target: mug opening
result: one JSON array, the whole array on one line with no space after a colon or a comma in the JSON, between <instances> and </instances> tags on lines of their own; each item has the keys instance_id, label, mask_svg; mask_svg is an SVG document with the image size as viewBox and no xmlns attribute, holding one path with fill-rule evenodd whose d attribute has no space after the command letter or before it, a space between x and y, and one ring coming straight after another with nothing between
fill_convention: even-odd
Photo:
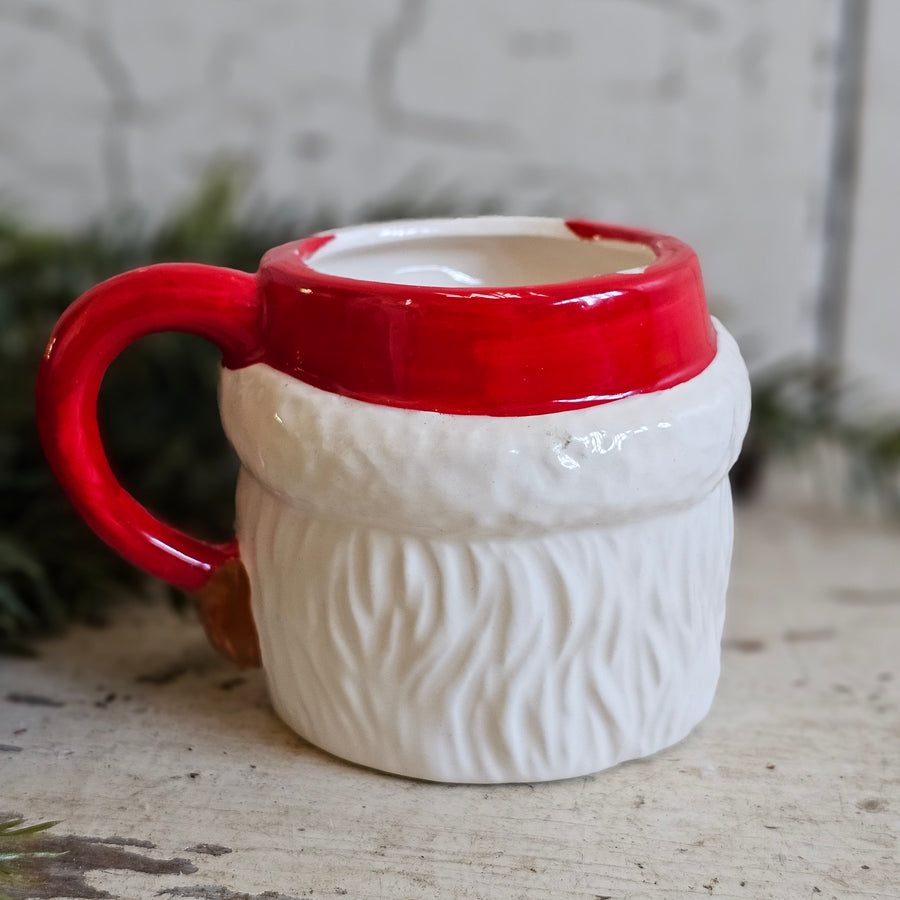
<instances>
[{"instance_id":1,"label":"mug opening","mask_svg":"<svg viewBox=\"0 0 900 900\"><path fill-rule=\"evenodd\" d=\"M612 238L583 240L560 220L516 218L487 217L471 219L436 220L412 223L389 223L335 231L334 237L305 260L307 266L320 274L364 281L415 286L474 289L556 284L616 273L640 273L659 258L648 244Z\"/></svg>"},{"instance_id":2,"label":"mug opening","mask_svg":"<svg viewBox=\"0 0 900 900\"><path fill-rule=\"evenodd\" d=\"M451 414L482 415L535 415L602 403L636 393L661 390L697 375L715 356L716 338L705 302L698 260L688 245L668 236L610 224L552 218L498 217L395 221L323 232L271 249L262 260L257 280L264 300L264 361L319 388L367 402Z\"/></svg>"}]
</instances>

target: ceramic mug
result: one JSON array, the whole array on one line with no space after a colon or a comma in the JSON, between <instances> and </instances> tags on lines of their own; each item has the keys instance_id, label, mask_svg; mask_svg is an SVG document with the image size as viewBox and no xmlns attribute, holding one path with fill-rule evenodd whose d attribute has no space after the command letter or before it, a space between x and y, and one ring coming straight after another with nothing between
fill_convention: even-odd
<instances>
[{"instance_id":1,"label":"ceramic mug","mask_svg":"<svg viewBox=\"0 0 900 900\"><path fill-rule=\"evenodd\" d=\"M732 539L732 509L727 474L739 450L750 412L747 372L734 341L707 310L697 258L688 246L670 237L589 222L515 216L378 223L323 233L268 251L256 274L194 264L161 264L122 274L89 291L62 316L38 373L39 424L48 459L82 516L114 549L153 574L200 593L200 608L212 641L236 662L263 664L274 706L284 721L311 742L341 757L388 772L448 782L522 782L588 774L677 743L707 714L716 687ZM237 491L236 541L220 546L199 541L157 520L118 485L104 456L96 419L96 397L106 366L130 341L166 329L207 337L223 351L219 404L225 429L242 462Z\"/></svg>"}]
</instances>

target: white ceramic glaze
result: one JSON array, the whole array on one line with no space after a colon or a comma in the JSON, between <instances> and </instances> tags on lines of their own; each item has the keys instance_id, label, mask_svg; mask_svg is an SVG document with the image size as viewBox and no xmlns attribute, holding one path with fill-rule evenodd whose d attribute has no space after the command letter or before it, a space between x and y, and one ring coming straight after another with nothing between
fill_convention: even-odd
<instances>
[{"instance_id":1,"label":"white ceramic glaze","mask_svg":"<svg viewBox=\"0 0 900 900\"><path fill-rule=\"evenodd\" d=\"M330 275L388 283L466 288L536 285L563 282L617 272L639 274L656 259L653 250L644 244L621 240L583 241L561 219L546 217L485 216L470 218L395 221L343 228L324 233L333 235L333 240L317 251L308 264L317 271Z\"/></svg>"},{"instance_id":2,"label":"white ceramic glaze","mask_svg":"<svg viewBox=\"0 0 900 900\"><path fill-rule=\"evenodd\" d=\"M224 427L241 460L236 533L250 580L263 661L274 705L284 720L308 740L341 757L386 771L454 783L548 780L586 774L663 748L683 738L708 710L716 687L732 538L732 516L727 473L739 450L749 416L749 383L737 346L718 323L718 351L702 373L672 388L567 412L521 417L460 416L379 406L320 390L262 364L223 371L220 400Z\"/></svg>"}]
</instances>

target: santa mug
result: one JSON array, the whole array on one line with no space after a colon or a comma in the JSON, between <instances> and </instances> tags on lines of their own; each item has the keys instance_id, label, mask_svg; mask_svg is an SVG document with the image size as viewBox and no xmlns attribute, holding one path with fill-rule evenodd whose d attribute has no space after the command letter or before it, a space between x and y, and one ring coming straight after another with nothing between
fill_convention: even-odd
<instances>
[{"instance_id":1,"label":"santa mug","mask_svg":"<svg viewBox=\"0 0 900 900\"><path fill-rule=\"evenodd\" d=\"M48 346L37 381L39 423L47 457L80 513L101 537L133 563L183 588L200 591L200 611L213 642L239 664L263 663L274 708L303 737L335 755L388 772L447 782L524 782L583 775L660 750L682 739L708 712L716 686L732 540L732 508L727 474L739 451L750 411L747 373L734 340L708 313L695 252L673 237L581 221L516 216L378 223L327 232L270 250L255 274L195 264L165 264L127 272L90 290L61 317ZM220 408L225 430L240 458L235 541L221 546L199 541L157 520L118 485L104 456L96 418L97 393L106 367L130 341L166 329L204 336L222 349Z\"/></svg>"}]
</instances>

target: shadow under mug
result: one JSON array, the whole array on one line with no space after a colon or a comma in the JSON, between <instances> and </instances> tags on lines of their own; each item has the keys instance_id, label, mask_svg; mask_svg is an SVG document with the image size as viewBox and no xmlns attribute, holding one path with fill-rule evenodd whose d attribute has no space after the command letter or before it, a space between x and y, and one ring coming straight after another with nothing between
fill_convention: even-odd
<instances>
[{"instance_id":1,"label":"shadow under mug","mask_svg":"<svg viewBox=\"0 0 900 900\"><path fill-rule=\"evenodd\" d=\"M48 460L79 512L104 541L138 566L187 590L200 590L201 613L213 644L241 665L264 663L276 709L302 735L342 757L400 774L451 781L522 781L582 775L681 739L707 710L718 675L718 644L731 546L731 510L726 477L746 428L749 394L744 366L730 336L709 317L696 254L675 238L595 223L516 217L389 222L321 233L268 251L256 274L196 264L162 264L128 272L92 288L65 312L53 332L38 375L38 422ZM225 428L241 459L236 540L223 545L200 541L156 519L118 484L106 460L96 419L97 395L106 367L132 340L162 330L202 335L222 349L221 407Z\"/></svg>"}]
</instances>

